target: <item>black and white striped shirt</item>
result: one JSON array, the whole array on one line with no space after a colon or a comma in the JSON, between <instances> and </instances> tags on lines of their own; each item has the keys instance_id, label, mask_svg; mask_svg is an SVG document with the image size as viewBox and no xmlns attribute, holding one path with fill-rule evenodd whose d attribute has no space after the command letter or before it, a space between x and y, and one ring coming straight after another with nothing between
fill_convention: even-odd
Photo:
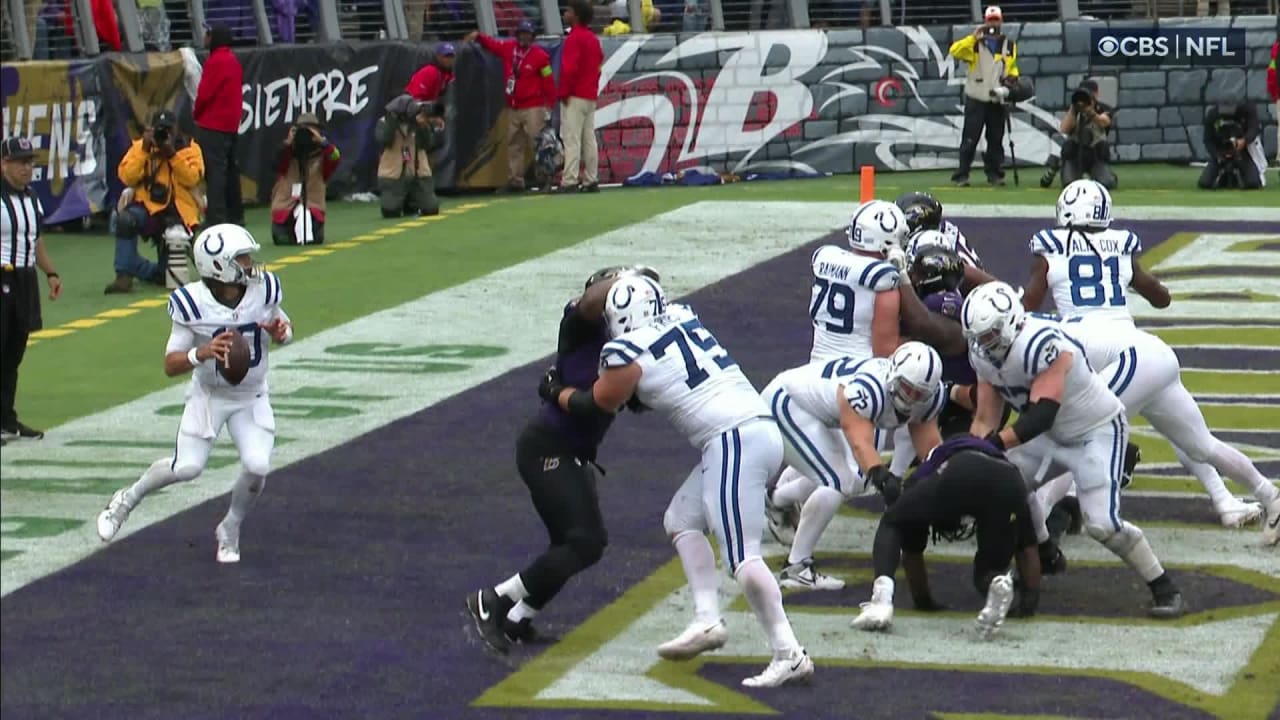
<instances>
[{"instance_id":1,"label":"black and white striped shirt","mask_svg":"<svg viewBox=\"0 0 1280 720\"><path fill-rule=\"evenodd\" d=\"M42 204L29 186L25 191L18 190L0 178L0 267L21 269L34 267L36 262L36 244L40 234L44 216Z\"/></svg>"}]
</instances>

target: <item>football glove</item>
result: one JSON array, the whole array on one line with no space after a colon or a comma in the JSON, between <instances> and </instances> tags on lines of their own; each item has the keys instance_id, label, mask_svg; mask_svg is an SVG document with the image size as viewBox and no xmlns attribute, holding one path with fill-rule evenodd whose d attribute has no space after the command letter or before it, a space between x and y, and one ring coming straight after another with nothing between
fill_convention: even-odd
<instances>
[{"instance_id":1,"label":"football glove","mask_svg":"<svg viewBox=\"0 0 1280 720\"><path fill-rule=\"evenodd\" d=\"M887 466L881 464L872 468L867 474L867 478L882 495L887 506L896 502L900 497L902 490L902 479L891 472Z\"/></svg>"},{"instance_id":2,"label":"football glove","mask_svg":"<svg viewBox=\"0 0 1280 720\"><path fill-rule=\"evenodd\" d=\"M641 413L649 411L651 409L642 403L634 393L625 405L628 410L634 413Z\"/></svg>"},{"instance_id":3,"label":"football glove","mask_svg":"<svg viewBox=\"0 0 1280 720\"><path fill-rule=\"evenodd\" d=\"M538 386L538 395L543 399L554 404L558 404L560 394L566 387L561 381L558 371L553 365L544 374Z\"/></svg>"}]
</instances>

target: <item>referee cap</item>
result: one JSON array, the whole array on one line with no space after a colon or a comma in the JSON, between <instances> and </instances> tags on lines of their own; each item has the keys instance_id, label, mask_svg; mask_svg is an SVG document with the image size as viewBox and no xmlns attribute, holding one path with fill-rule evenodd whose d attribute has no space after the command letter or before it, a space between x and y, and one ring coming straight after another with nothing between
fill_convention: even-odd
<instances>
[{"instance_id":1,"label":"referee cap","mask_svg":"<svg viewBox=\"0 0 1280 720\"><path fill-rule=\"evenodd\" d=\"M7 159L26 159L33 158L35 154L33 145L29 139L24 137L11 137L5 139L0 146L0 157Z\"/></svg>"}]
</instances>

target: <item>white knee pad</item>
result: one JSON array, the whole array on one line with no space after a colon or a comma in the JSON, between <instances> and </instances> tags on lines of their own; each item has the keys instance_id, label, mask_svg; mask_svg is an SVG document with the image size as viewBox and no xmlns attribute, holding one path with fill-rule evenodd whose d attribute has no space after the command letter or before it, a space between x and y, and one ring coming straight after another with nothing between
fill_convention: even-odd
<instances>
[{"instance_id":1,"label":"white knee pad","mask_svg":"<svg viewBox=\"0 0 1280 720\"><path fill-rule=\"evenodd\" d=\"M1118 556L1124 558L1144 539L1144 534L1140 529L1126 521L1122 521L1121 528L1118 532L1109 526L1086 525L1086 530L1089 536L1102 544Z\"/></svg>"},{"instance_id":2,"label":"white knee pad","mask_svg":"<svg viewBox=\"0 0 1280 720\"><path fill-rule=\"evenodd\" d=\"M255 453L242 455L241 460L242 467L245 473L265 478L270 470L270 452L264 453Z\"/></svg>"},{"instance_id":3,"label":"white knee pad","mask_svg":"<svg viewBox=\"0 0 1280 720\"><path fill-rule=\"evenodd\" d=\"M178 481L185 482L192 481L196 479L201 475L204 468L200 465L189 463L173 464L171 470Z\"/></svg>"},{"instance_id":4,"label":"white knee pad","mask_svg":"<svg viewBox=\"0 0 1280 720\"><path fill-rule=\"evenodd\" d=\"M700 507L696 509L695 513L672 502L664 513L663 522L665 531L673 540L683 533L690 532L704 533L704 525Z\"/></svg>"}]
</instances>

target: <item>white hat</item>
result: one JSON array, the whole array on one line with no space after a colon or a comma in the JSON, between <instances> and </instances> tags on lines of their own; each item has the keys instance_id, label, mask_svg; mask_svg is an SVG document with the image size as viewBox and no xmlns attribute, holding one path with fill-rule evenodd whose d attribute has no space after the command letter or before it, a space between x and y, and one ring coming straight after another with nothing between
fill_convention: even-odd
<instances>
[{"instance_id":1,"label":"white hat","mask_svg":"<svg viewBox=\"0 0 1280 720\"><path fill-rule=\"evenodd\" d=\"M984 20L1002 20L1002 9L998 6L993 5L987 7L984 13Z\"/></svg>"}]
</instances>

